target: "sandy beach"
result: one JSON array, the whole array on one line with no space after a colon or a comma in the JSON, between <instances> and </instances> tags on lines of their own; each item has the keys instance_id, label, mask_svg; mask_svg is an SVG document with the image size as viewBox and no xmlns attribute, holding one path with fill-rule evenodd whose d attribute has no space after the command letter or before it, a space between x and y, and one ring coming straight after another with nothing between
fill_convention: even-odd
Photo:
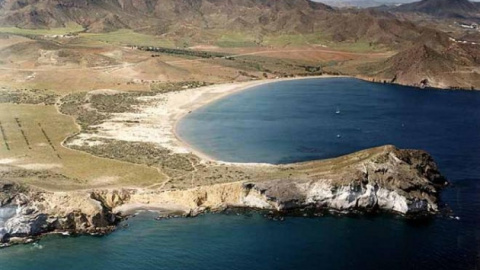
<instances>
[{"instance_id":1,"label":"sandy beach","mask_svg":"<svg viewBox=\"0 0 480 270\"><path fill-rule=\"evenodd\" d=\"M337 76L325 75L323 76L292 78L272 79L238 83L224 84L188 90L179 93L181 96L179 102L174 102L169 106L171 110L177 110L176 112L171 114L168 125L178 145L206 161L216 161L224 163L228 163L230 162L219 161L205 154L191 145L177 134L177 124L183 117L193 111L216 101L233 94L251 89L257 86L284 81L310 79L331 78L342 77L344 76ZM182 100L184 97L186 102L182 104Z\"/></svg>"},{"instance_id":2,"label":"sandy beach","mask_svg":"<svg viewBox=\"0 0 480 270\"><path fill-rule=\"evenodd\" d=\"M97 133L83 133L69 144L92 144L95 138L111 139L124 141L153 143L170 150L174 153L191 153L201 158L203 162L216 162L229 163L216 160L197 149L184 140L177 134L176 129L178 122L186 115L199 108L232 94L251 89L256 86L283 81L291 80L329 78L338 77L340 76L318 76L312 77L273 79L214 85L167 93L149 97L144 97L138 98L145 102L141 105L137 106L135 112L121 113L113 114L112 118L97 126Z\"/></svg>"}]
</instances>

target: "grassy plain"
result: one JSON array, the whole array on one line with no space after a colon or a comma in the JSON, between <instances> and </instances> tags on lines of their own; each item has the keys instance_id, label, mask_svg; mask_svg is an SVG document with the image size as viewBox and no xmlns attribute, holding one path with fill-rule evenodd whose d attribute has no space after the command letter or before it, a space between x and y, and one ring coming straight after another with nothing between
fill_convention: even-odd
<instances>
[{"instance_id":1,"label":"grassy plain","mask_svg":"<svg viewBox=\"0 0 480 270\"><path fill-rule=\"evenodd\" d=\"M71 117L59 114L54 106L31 105L21 104L0 104L0 120L2 129L0 151L0 163L10 171L0 170L0 173L4 178L53 190L65 190L95 187L120 186L144 186L163 182L166 178L154 168L118 161L96 157L86 153L69 149L62 146L62 141L69 136L79 131L77 126Z\"/></svg>"},{"instance_id":2,"label":"grassy plain","mask_svg":"<svg viewBox=\"0 0 480 270\"><path fill-rule=\"evenodd\" d=\"M65 27L54 28L44 29L29 29L13 27L0 27L0 33L4 33L20 35L29 35L33 36L46 35L63 35L71 33L76 33L84 31L84 29L82 26L75 24L70 24Z\"/></svg>"},{"instance_id":3,"label":"grassy plain","mask_svg":"<svg viewBox=\"0 0 480 270\"><path fill-rule=\"evenodd\" d=\"M133 31L129 29L122 29L113 32L103 33L81 33L79 36L80 38L92 41L99 41L114 45L126 45L149 46L166 47L170 48L175 47L174 41L170 40L156 36L139 33Z\"/></svg>"}]
</instances>

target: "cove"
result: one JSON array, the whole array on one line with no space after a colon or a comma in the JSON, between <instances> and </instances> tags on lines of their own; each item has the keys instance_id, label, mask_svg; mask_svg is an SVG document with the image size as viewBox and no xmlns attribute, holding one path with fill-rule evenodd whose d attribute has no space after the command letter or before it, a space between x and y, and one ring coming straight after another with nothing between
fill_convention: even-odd
<instances>
[{"instance_id":1,"label":"cove","mask_svg":"<svg viewBox=\"0 0 480 270\"><path fill-rule=\"evenodd\" d=\"M474 269L479 267L480 187L480 93L463 91L420 90L406 87L376 84L345 78L288 81L263 85L227 97L191 113L178 123L178 132L184 140L208 155L225 161L285 163L332 157L377 145L394 144L399 147L424 149L433 154L441 170L453 184L442 192L442 201L459 219L441 216L419 221L389 216L328 216L317 218L287 217L284 222L270 221L257 212L208 214L193 218L185 218L154 221L155 215L147 212L123 222L117 231L105 237L72 237L50 236L43 239L36 245L22 245L0 250L0 269L206 269L393 269L460 269Z\"/></svg>"},{"instance_id":2,"label":"cove","mask_svg":"<svg viewBox=\"0 0 480 270\"><path fill-rule=\"evenodd\" d=\"M423 149L433 155L446 177L465 178L478 176L477 170L480 166L480 93L467 91L449 91L415 88L393 85L372 83L350 78L327 78L285 81L257 86L245 91L231 95L199 109L181 119L177 126L177 132L181 138L202 152L216 159L231 162L252 162L280 164L335 157L372 147L388 144L393 144L400 148Z\"/></svg>"}]
</instances>

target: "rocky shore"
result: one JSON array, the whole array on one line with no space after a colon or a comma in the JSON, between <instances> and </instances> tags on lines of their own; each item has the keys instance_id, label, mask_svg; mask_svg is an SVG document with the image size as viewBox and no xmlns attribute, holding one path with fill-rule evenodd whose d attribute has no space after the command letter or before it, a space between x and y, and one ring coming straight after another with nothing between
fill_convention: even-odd
<instances>
[{"instance_id":1,"label":"rocky shore","mask_svg":"<svg viewBox=\"0 0 480 270\"><path fill-rule=\"evenodd\" d=\"M296 171L309 170L308 177L298 177L242 181L196 187L189 189L166 190L140 189L91 190L64 192L49 192L30 187L22 186L4 179L0 185L0 239L3 246L31 241L35 238L48 233L83 234L103 234L111 232L122 218L133 208L167 209L184 213L185 216L193 216L207 210L216 210L228 207L241 207L270 210L285 213L305 208L323 210L332 210L344 212L357 211L378 212L387 211L409 216L430 215L437 213L439 209L438 203L439 191L448 183L440 173L431 156L427 152L416 150L400 150L392 146L383 146L328 160L276 166L280 170L292 169ZM315 168L330 168L316 171Z\"/></svg>"}]
</instances>

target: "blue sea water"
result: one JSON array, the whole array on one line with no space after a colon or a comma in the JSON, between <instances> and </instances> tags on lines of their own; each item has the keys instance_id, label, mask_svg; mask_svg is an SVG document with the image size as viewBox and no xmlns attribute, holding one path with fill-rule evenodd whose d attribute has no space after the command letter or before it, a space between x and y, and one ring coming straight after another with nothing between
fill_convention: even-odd
<instances>
[{"instance_id":1,"label":"blue sea water","mask_svg":"<svg viewBox=\"0 0 480 270\"><path fill-rule=\"evenodd\" d=\"M393 144L403 148L417 148L429 151L434 157L443 173L453 184L442 192L442 201L460 218L437 217L430 220L414 221L392 216L369 216L304 218L291 217L282 222L271 221L254 212L243 214L230 213L208 214L196 218L155 221L153 213L145 213L126 221L130 226L105 237L70 237L52 236L44 238L36 245L26 245L0 250L0 269L259 269L479 269L480 263L480 93L464 91L421 90L399 86L375 84L352 79L336 78L287 81L260 86L223 99L190 114L179 123L178 130L181 137L208 155L227 161L284 163L333 157L370 147L386 144Z\"/></svg>"}]
</instances>

